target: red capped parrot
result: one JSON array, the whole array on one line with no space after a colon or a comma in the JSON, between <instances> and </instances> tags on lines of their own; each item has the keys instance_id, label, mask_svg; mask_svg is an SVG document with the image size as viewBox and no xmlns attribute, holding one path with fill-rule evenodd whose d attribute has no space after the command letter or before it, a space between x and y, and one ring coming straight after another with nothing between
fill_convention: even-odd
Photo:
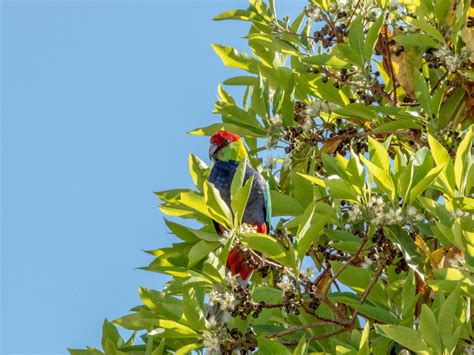
<instances>
[{"instance_id":1,"label":"red capped parrot","mask_svg":"<svg viewBox=\"0 0 474 355\"><path fill-rule=\"evenodd\" d=\"M233 178L239 163L247 159L247 152L239 135L227 131L221 130L211 137L210 143L209 156L214 162L208 180L219 192L222 198L231 209L231 186ZM242 222L256 227L256 232L265 234L269 232L271 219L271 208L270 191L267 183L260 173L247 164L244 179L244 184L253 175L253 181L248 201L243 215ZM245 266L244 261L241 255L239 247L234 247L229 253L226 264L233 275L240 275L241 279L245 281L253 270ZM224 228L215 222L214 223L217 231L220 235L224 232Z\"/></svg>"}]
</instances>

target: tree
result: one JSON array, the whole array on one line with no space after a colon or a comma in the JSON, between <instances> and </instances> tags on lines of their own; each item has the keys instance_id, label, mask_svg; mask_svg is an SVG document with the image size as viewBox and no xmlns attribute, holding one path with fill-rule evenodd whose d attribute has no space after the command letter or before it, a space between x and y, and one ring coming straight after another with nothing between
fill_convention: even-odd
<instances>
[{"instance_id":1,"label":"tree","mask_svg":"<svg viewBox=\"0 0 474 355\"><path fill-rule=\"evenodd\" d=\"M224 45L212 45L224 64L247 73L227 79L219 86L215 112L222 121L189 133L208 136L223 128L242 136L250 153L249 163L263 174L271 187L274 223L270 236L245 232L226 212L220 197L205 181L210 168L194 154L189 157L189 170L196 187L156 192L168 227L180 241L168 247L147 252L155 258L145 269L171 276L163 291L140 288L141 304L124 317L104 323L102 345L106 354L160 354L170 351L180 354L191 352L227 353L259 351L263 354L347 353L356 354L383 354L407 351L428 354L452 354L472 351L473 333L471 304L474 293L474 253L472 125L474 114L474 19L470 1L452 0L389 1L385 0L312 0L295 19L278 18L274 1L251 0L248 8L224 12L213 19L247 21L251 27L247 36L251 55ZM225 260L231 246L238 243L245 249L255 270L248 285L243 286L225 272ZM230 313L229 319L219 323L205 318L208 303L218 303ZM123 340L114 325L139 332L144 344L134 345L136 333L127 341ZM238 86L245 90L241 106L223 87ZM215 234L211 220L217 220L227 227L226 238ZM71 354L102 354L98 349L70 350ZM245 208L245 198L237 199L234 210ZM246 188L236 177L234 194ZM178 220L195 221L201 226L195 229Z\"/></svg>"}]
</instances>

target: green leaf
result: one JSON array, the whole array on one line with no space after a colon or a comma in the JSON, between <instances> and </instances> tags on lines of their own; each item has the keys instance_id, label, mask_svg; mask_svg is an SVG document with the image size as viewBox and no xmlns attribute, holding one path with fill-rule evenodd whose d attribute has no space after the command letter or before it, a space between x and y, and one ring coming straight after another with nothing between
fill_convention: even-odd
<instances>
[{"instance_id":1,"label":"green leaf","mask_svg":"<svg viewBox=\"0 0 474 355\"><path fill-rule=\"evenodd\" d=\"M221 197L219 192L216 187L212 183L206 182L204 186L204 190L205 198L207 204L211 209L214 213L212 214L218 214L225 222L224 224L231 227L233 218L232 213L228 206L225 202Z\"/></svg>"},{"instance_id":2,"label":"green leaf","mask_svg":"<svg viewBox=\"0 0 474 355\"><path fill-rule=\"evenodd\" d=\"M300 214L304 212L304 208L297 200L290 196L281 193L281 192L274 190L270 190L271 196L272 208L273 216L295 216Z\"/></svg>"},{"instance_id":3,"label":"green leaf","mask_svg":"<svg viewBox=\"0 0 474 355\"><path fill-rule=\"evenodd\" d=\"M259 82L258 77L252 76L237 76L225 80L223 83L224 85L235 86L250 86L257 85Z\"/></svg>"},{"instance_id":4,"label":"green leaf","mask_svg":"<svg viewBox=\"0 0 474 355\"><path fill-rule=\"evenodd\" d=\"M231 196L233 200L233 198L237 192L237 191L241 189L243 185L247 164L246 160L242 160L244 161L240 162L235 172L231 185Z\"/></svg>"},{"instance_id":5,"label":"green leaf","mask_svg":"<svg viewBox=\"0 0 474 355\"><path fill-rule=\"evenodd\" d=\"M166 224L173 234L184 241L192 243L197 241L198 239L194 233L188 228L177 223L171 221L165 218L165 220L164 218Z\"/></svg>"},{"instance_id":6,"label":"green leaf","mask_svg":"<svg viewBox=\"0 0 474 355\"><path fill-rule=\"evenodd\" d=\"M440 43L443 44L445 43L443 36L436 28L426 21L420 18L415 19L407 17L407 21L410 22L417 27L422 30L429 35L434 39Z\"/></svg>"},{"instance_id":7,"label":"green leaf","mask_svg":"<svg viewBox=\"0 0 474 355\"><path fill-rule=\"evenodd\" d=\"M294 267L294 255L291 255L290 251L286 249L274 238L264 234L256 233L241 233L241 242L248 247L255 250L260 252L269 258L282 263L287 266Z\"/></svg>"},{"instance_id":8,"label":"green leaf","mask_svg":"<svg viewBox=\"0 0 474 355\"><path fill-rule=\"evenodd\" d=\"M196 292L193 288L189 288L183 292L183 311L185 316L188 323L186 323L196 330L202 331L206 329L205 318L202 310L197 299Z\"/></svg>"},{"instance_id":9,"label":"green leaf","mask_svg":"<svg viewBox=\"0 0 474 355\"><path fill-rule=\"evenodd\" d=\"M190 354L194 353L193 350L196 350L202 347L202 344L200 343L193 343L183 346L176 351L175 355L183 355ZM155 355L164 354L164 352L163 352L160 352Z\"/></svg>"},{"instance_id":10,"label":"green leaf","mask_svg":"<svg viewBox=\"0 0 474 355\"><path fill-rule=\"evenodd\" d=\"M376 140L369 136L368 139L369 151L371 158L370 160L378 167L386 172L390 172L390 159L386 148Z\"/></svg>"},{"instance_id":11,"label":"green leaf","mask_svg":"<svg viewBox=\"0 0 474 355\"><path fill-rule=\"evenodd\" d=\"M439 332L442 341L445 347L449 348L451 343L451 338L455 330L456 308L460 297L458 288L456 288L454 292L451 293L441 306L438 316L438 322Z\"/></svg>"},{"instance_id":12,"label":"green leaf","mask_svg":"<svg viewBox=\"0 0 474 355\"><path fill-rule=\"evenodd\" d=\"M444 167L439 177L445 189L450 196L454 198L455 177L454 170L454 166L448 152L435 138L428 134L428 139L430 150L434 160L438 166L444 166Z\"/></svg>"},{"instance_id":13,"label":"green leaf","mask_svg":"<svg viewBox=\"0 0 474 355\"><path fill-rule=\"evenodd\" d=\"M437 18L440 23L444 23L451 10L452 2L451 0L436 0L434 8L434 11Z\"/></svg>"},{"instance_id":14,"label":"green leaf","mask_svg":"<svg viewBox=\"0 0 474 355\"><path fill-rule=\"evenodd\" d=\"M189 163L189 171L195 185L197 187L202 191L204 182L206 180L207 176L207 172L208 166L198 157L192 154L190 154L188 159Z\"/></svg>"},{"instance_id":15,"label":"green leaf","mask_svg":"<svg viewBox=\"0 0 474 355\"><path fill-rule=\"evenodd\" d=\"M211 251L213 251L222 245L218 242L209 242L202 240L201 240L193 246L189 252L188 257L189 258L188 265L187 267L190 268L203 259L208 256Z\"/></svg>"},{"instance_id":16,"label":"green leaf","mask_svg":"<svg viewBox=\"0 0 474 355\"><path fill-rule=\"evenodd\" d=\"M256 74L257 61L251 56L243 52L239 51L232 47L215 44L211 44L212 47L216 53L221 59L223 63L227 66L233 67L245 70Z\"/></svg>"},{"instance_id":17,"label":"green leaf","mask_svg":"<svg viewBox=\"0 0 474 355\"><path fill-rule=\"evenodd\" d=\"M365 291L370 282L371 279L376 273L368 269L361 269L360 267L356 267L352 265L348 265L340 275L338 279L340 281L347 286L361 294ZM379 279L375 284L373 288L368 297L369 300L375 301L381 304L387 304L387 296L384 287ZM331 261L331 264L336 271L337 272L341 268L343 264L335 261Z\"/></svg>"},{"instance_id":18,"label":"green leaf","mask_svg":"<svg viewBox=\"0 0 474 355\"><path fill-rule=\"evenodd\" d=\"M412 329L406 327L395 325L374 325L377 333L393 340L412 351L413 351L425 354L429 354L429 349L427 345L421 340L418 333Z\"/></svg>"},{"instance_id":19,"label":"green leaf","mask_svg":"<svg viewBox=\"0 0 474 355\"><path fill-rule=\"evenodd\" d=\"M213 18L213 20L219 21L220 20L239 20L248 21L254 18L260 18L260 16L256 13L250 10L247 10L239 9L237 10L229 10L221 13Z\"/></svg>"},{"instance_id":20,"label":"green leaf","mask_svg":"<svg viewBox=\"0 0 474 355\"><path fill-rule=\"evenodd\" d=\"M330 67L339 68L346 67L349 63L345 60L336 56L337 55L331 54L320 54L322 55L317 55L310 57L305 58L304 61L309 64L318 66L322 65Z\"/></svg>"},{"instance_id":21,"label":"green leaf","mask_svg":"<svg viewBox=\"0 0 474 355\"><path fill-rule=\"evenodd\" d=\"M274 340L268 339L262 336L258 337L258 342L259 352L262 354L270 354L287 355L291 355L291 352L283 345L279 342Z\"/></svg>"},{"instance_id":22,"label":"green leaf","mask_svg":"<svg viewBox=\"0 0 474 355\"><path fill-rule=\"evenodd\" d=\"M124 343L117 329L112 323L107 321L108 320L104 320L103 326L102 329L102 347L105 351L110 345L107 344L107 341L109 341L113 344L117 346L121 346Z\"/></svg>"},{"instance_id":23,"label":"green leaf","mask_svg":"<svg viewBox=\"0 0 474 355\"><path fill-rule=\"evenodd\" d=\"M349 44L357 53L360 59L359 63L363 66L364 60L364 30L362 22L362 18L360 15L356 15L353 19L350 27L348 36L349 38Z\"/></svg>"},{"instance_id":24,"label":"green leaf","mask_svg":"<svg viewBox=\"0 0 474 355\"><path fill-rule=\"evenodd\" d=\"M241 223L247 203L251 192L253 181L253 176L251 176L245 184L243 188L239 189L232 198L231 204L234 215L234 225L237 226Z\"/></svg>"},{"instance_id":25,"label":"green leaf","mask_svg":"<svg viewBox=\"0 0 474 355\"><path fill-rule=\"evenodd\" d=\"M306 341L306 339L304 335L302 335L296 347L293 352L293 355L306 355L308 351L309 345Z\"/></svg>"},{"instance_id":26,"label":"green leaf","mask_svg":"<svg viewBox=\"0 0 474 355\"><path fill-rule=\"evenodd\" d=\"M419 330L421 335L423 339L437 354L441 354L442 348L441 340L439 336L439 330L435 315L429 307L425 304L422 304L422 310L420 315L420 319Z\"/></svg>"},{"instance_id":27,"label":"green leaf","mask_svg":"<svg viewBox=\"0 0 474 355\"><path fill-rule=\"evenodd\" d=\"M161 337L180 338L197 337L198 335L194 330L180 323L171 320L159 319L157 322L158 327L147 334L154 337L156 336Z\"/></svg>"},{"instance_id":28,"label":"green leaf","mask_svg":"<svg viewBox=\"0 0 474 355\"><path fill-rule=\"evenodd\" d=\"M412 120L406 119L397 119L397 120L385 123L377 127L374 127L373 132L380 132L396 130L411 129L409 128L417 129L421 129L422 127L417 123Z\"/></svg>"},{"instance_id":29,"label":"green leaf","mask_svg":"<svg viewBox=\"0 0 474 355\"><path fill-rule=\"evenodd\" d=\"M421 106L428 117L431 118L433 114L431 110L430 101L431 97L430 95L430 91L426 82L425 78L422 73L417 70L413 70L413 77L414 81L413 81L416 98L417 98Z\"/></svg>"},{"instance_id":30,"label":"green leaf","mask_svg":"<svg viewBox=\"0 0 474 355\"><path fill-rule=\"evenodd\" d=\"M367 38L364 45L364 52L365 60L370 63L374 50L375 46L377 42L382 24L383 24L383 20L384 14L381 14L378 18L372 25L368 31L367 36Z\"/></svg>"},{"instance_id":31,"label":"green leaf","mask_svg":"<svg viewBox=\"0 0 474 355\"><path fill-rule=\"evenodd\" d=\"M369 342L370 326L371 326L370 322L367 322L362 333L359 343L359 351L356 353L359 355L370 355Z\"/></svg>"},{"instance_id":32,"label":"green leaf","mask_svg":"<svg viewBox=\"0 0 474 355\"><path fill-rule=\"evenodd\" d=\"M408 33L394 36L393 39L398 43L404 46L421 47L425 48L428 47L437 48L439 44L429 36L421 33Z\"/></svg>"},{"instance_id":33,"label":"green leaf","mask_svg":"<svg viewBox=\"0 0 474 355\"><path fill-rule=\"evenodd\" d=\"M441 165L434 168L430 170L428 174L418 183L412 188L409 194L409 202L410 204L414 202L419 195L427 188L431 185L434 180L438 177L439 173L443 170L445 166Z\"/></svg>"},{"instance_id":34,"label":"green leaf","mask_svg":"<svg viewBox=\"0 0 474 355\"><path fill-rule=\"evenodd\" d=\"M466 182L467 173L472 163L471 159L470 150L472 146L472 142L473 132L471 128L465 136L459 145L457 150L456 155L454 166L455 179L456 185L463 194L465 188ZM467 190L465 194L469 193Z\"/></svg>"},{"instance_id":35,"label":"green leaf","mask_svg":"<svg viewBox=\"0 0 474 355\"><path fill-rule=\"evenodd\" d=\"M114 320L112 323L119 325L127 329L132 330L139 330L146 329L150 324L143 320L140 315L139 313L132 313L122 317Z\"/></svg>"},{"instance_id":36,"label":"green leaf","mask_svg":"<svg viewBox=\"0 0 474 355\"><path fill-rule=\"evenodd\" d=\"M326 179L325 182L326 185L329 190L331 197L338 198L357 203L359 202L359 195L354 188L352 184L338 177L333 175Z\"/></svg>"},{"instance_id":37,"label":"green leaf","mask_svg":"<svg viewBox=\"0 0 474 355\"><path fill-rule=\"evenodd\" d=\"M323 228L329 220L331 216L330 214L326 214L318 215L314 222L313 221L314 207L306 222L298 232L296 237L297 239L297 244L296 251L297 249L299 259L302 260L306 254L309 248L314 242L318 241L321 234L322 234Z\"/></svg>"},{"instance_id":38,"label":"green leaf","mask_svg":"<svg viewBox=\"0 0 474 355\"><path fill-rule=\"evenodd\" d=\"M360 155L360 159L364 162L372 176L376 182L378 187L383 191L388 194L392 201L394 201L396 193L395 186L392 177L388 173L377 166L368 160L362 155Z\"/></svg>"}]
</instances>

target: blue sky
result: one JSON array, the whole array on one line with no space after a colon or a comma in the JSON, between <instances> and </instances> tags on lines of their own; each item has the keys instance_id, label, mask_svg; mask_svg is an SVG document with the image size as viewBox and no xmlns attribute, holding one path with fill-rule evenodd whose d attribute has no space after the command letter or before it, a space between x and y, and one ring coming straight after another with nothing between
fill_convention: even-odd
<instances>
[{"instance_id":1,"label":"blue sky","mask_svg":"<svg viewBox=\"0 0 474 355\"><path fill-rule=\"evenodd\" d=\"M159 275L136 270L151 260L142 250L167 246L171 241L156 205L153 191L190 186L192 182L187 173L187 155L192 152L206 158L208 142L206 138L188 136L185 132L218 120L212 114L217 84L237 72L223 66L208 44L219 43L246 49L244 36L248 25L240 22L213 22L210 18L224 10L247 6L244 0L198 1L70 1L1 1L2 50L1 123L1 296L0 354L63 354L67 347L99 346L102 320L117 318L139 303L138 286L160 289L163 282ZM304 1L281 1L280 14L293 13L302 8Z\"/></svg>"}]
</instances>

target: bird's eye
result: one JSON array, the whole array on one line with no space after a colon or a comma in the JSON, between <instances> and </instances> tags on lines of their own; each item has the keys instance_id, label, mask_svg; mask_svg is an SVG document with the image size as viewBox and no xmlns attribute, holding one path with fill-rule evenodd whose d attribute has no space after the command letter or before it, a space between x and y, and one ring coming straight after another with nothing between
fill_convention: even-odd
<instances>
[{"instance_id":1,"label":"bird's eye","mask_svg":"<svg viewBox=\"0 0 474 355\"><path fill-rule=\"evenodd\" d=\"M230 142L226 139L224 139L224 145L228 144Z\"/></svg>"}]
</instances>

